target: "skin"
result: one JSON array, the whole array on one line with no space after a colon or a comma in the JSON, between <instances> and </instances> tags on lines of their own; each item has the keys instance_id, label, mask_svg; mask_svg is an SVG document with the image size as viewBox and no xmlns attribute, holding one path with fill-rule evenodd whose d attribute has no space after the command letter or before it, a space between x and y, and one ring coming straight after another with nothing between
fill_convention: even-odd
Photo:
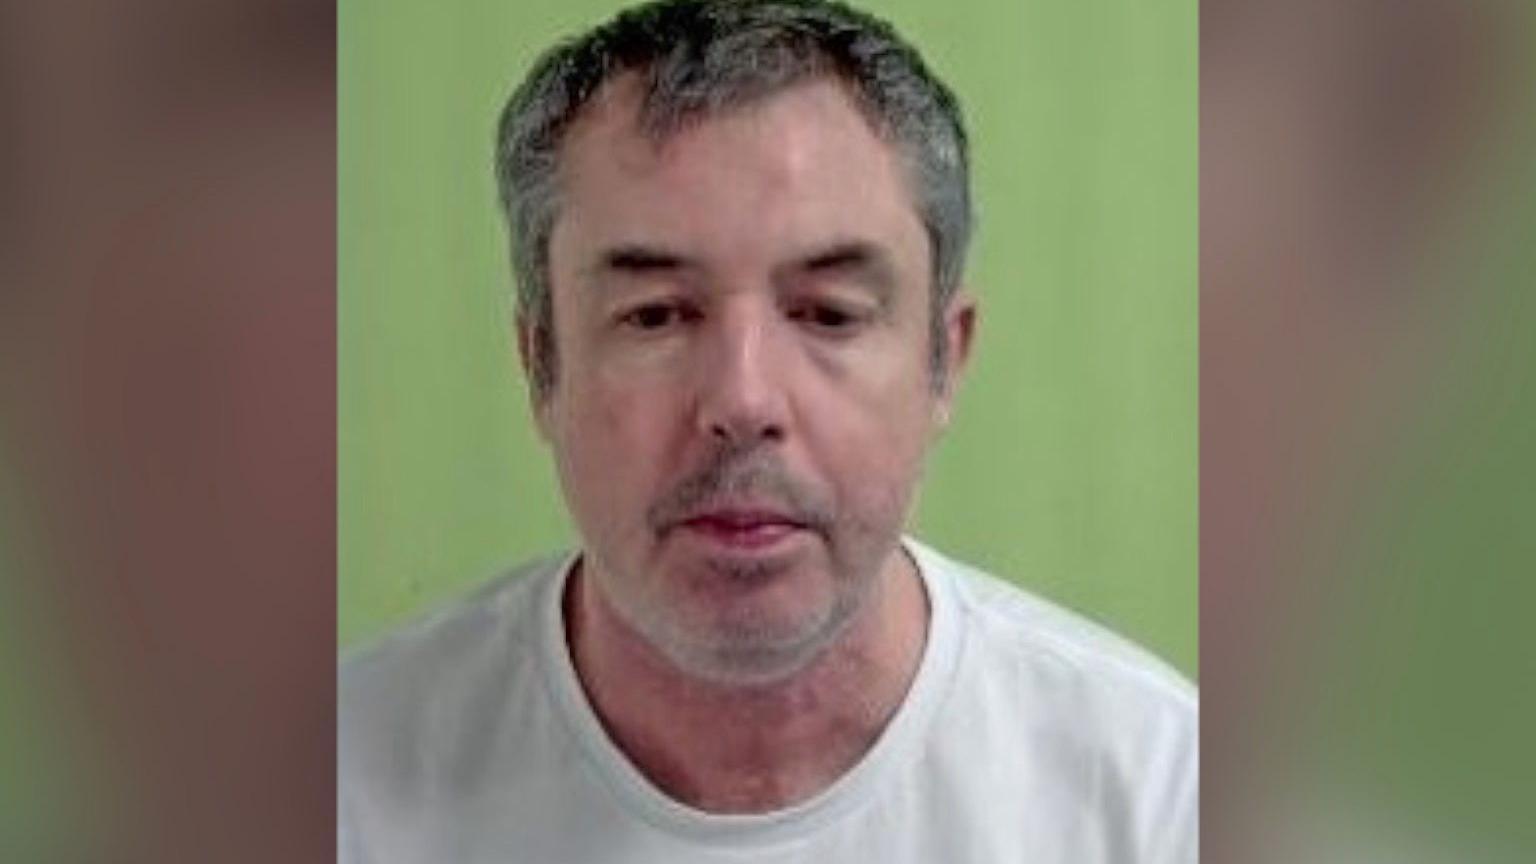
<instances>
[{"instance_id":1,"label":"skin","mask_svg":"<svg viewBox=\"0 0 1536 864\"><path fill-rule=\"evenodd\" d=\"M807 83L653 141L637 130L633 81L612 82L573 126L563 148L563 206L549 244L559 379L533 406L585 548L566 600L568 634L578 673L612 738L659 788L685 803L716 812L761 812L804 800L830 785L866 751L899 705L921 657L928 616L923 590L899 542L928 448L947 422L955 385L969 352L975 303L963 293L941 313L951 349L937 388L929 362L930 248L898 160L834 82ZM532 334L519 325L525 364Z\"/></svg>"}]
</instances>

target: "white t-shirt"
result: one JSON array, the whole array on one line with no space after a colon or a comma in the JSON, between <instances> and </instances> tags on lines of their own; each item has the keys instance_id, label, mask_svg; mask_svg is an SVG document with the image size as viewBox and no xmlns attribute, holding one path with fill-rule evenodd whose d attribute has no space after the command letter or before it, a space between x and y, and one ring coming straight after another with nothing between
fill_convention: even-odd
<instances>
[{"instance_id":1,"label":"white t-shirt","mask_svg":"<svg viewBox=\"0 0 1536 864\"><path fill-rule=\"evenodd\" d=\"M922 575L932 614L925 651L906 699L875 744L855 767L817 797L791 808L761 815L711 815L676 802L654 787L607 737L583 693L565 645L561 593L573 558L547 562L493 583L462 603L386 638L342 663L339 699L339 847L342 861L375 864L474 862L712 864L762 862L945 864L1196 862L1198 857L1198 703L1193 686L1148 654L1085 620L908 540L905 544Z\"/></svg>"}]
</instances>

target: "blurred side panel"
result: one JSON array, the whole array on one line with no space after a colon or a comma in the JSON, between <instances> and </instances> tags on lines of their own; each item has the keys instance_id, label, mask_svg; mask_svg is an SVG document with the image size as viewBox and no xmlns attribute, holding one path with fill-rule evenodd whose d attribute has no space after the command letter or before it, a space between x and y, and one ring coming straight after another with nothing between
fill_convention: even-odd
<instances>
[{"instance_id":1,"label":"blurred side panel","mask_svg":"<svg viewBox=\"0 0 1536 864\"><path fill-rule=\"evenodd\" d=\"M1536 658L1529 621L1536 604L1536 310L1531 281L1536 259L1536 177L1531 58L1536 42L1530 5L1492 0L1211 0L1202 6L1202 518L1201 523L1206 857L1221 862L1510 862L1536 860L1536 834L1527 794L1536 778Z\"/></svg>"},{"instance_id":2,"label":"blurred side panel","mask_svg":"<svg viewBox=\"0 0 1536 864\"><path fill-rule=\"evenodd\" d=\"M252 862L326 860L334 857L335 271L334 8L322 2L67 1L0 6L0 484L0 857L7 861Z\"/></svg>"}]
</instances>

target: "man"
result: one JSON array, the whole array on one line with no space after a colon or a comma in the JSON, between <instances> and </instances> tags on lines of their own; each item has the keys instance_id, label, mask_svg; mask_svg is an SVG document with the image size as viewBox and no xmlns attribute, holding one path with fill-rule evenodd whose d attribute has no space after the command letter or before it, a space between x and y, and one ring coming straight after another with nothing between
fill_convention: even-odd
<instances>
[{"instance_id":1,"label":"man","mask_svg":"<svg viewBox=\"0 0 1536 864\"><path fill-rule=\"evenodd\" d=\"M927 447L943 429L972 344L976 303L959 285L970 216L965 138L954 99L888 26L842 6L797 0L706 0L641 6L545 56L510 100L500 125L497 166L519 280L518 340L539 430L550 446L583 547L576 554L534 566L346 661L341 684L341 857L356 861L1183 862L1197 858L1196 696L1185 681L1118 638L902 536Z\"/></svg>"}]
</instances>

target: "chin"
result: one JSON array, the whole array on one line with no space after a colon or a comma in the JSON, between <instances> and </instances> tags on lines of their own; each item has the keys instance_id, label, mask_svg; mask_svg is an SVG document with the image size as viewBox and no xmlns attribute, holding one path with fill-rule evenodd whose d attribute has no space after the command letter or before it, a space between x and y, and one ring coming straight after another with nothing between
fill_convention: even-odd
<instances>
[{"instance_id":1,"label":"chin","mask_svg":"<svg viewBox=\"0 0 1536 864\"><path fill-rule=\"evenodd\" d=\"M828 602L815 609L798 608L792 611L761 604L748 604L725 613L715 608L709 626L688 626L676 622L659 648L682 671L700 679L727 686L746 687L771 685L785 680L813 664L843 632L851 615L844 603Z\"/></svg>"},{"instance_id":2,"label":"chin","mask_svg":"<svg viewBox=\"0 0 1536 864\"><path fill-rule=\"evenodd\" d=\"M702 648L691 646L672 658L679 669L692 677L721 686L736 688L762 688L782 683L813 664L826 648L825 641L807 645L736 645Z\"/></svg>"}]
</instances>

